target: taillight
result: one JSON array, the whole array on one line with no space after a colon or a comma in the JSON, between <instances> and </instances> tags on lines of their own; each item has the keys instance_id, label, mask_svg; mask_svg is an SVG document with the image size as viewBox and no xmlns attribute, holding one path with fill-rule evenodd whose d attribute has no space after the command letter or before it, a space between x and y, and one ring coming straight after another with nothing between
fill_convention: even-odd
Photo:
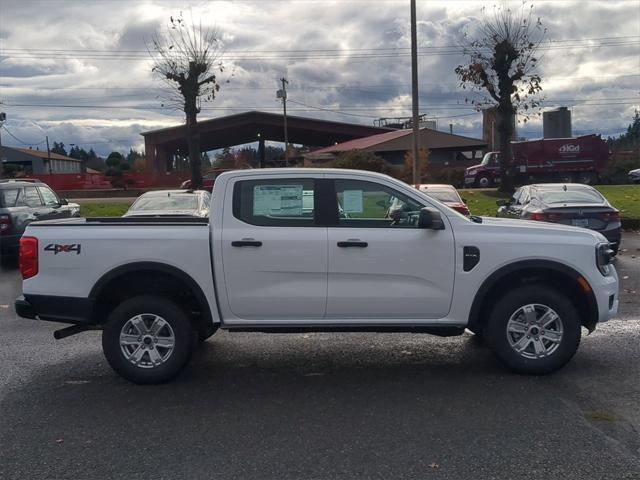
<instances>
[{"instance_id":1,"label":"taillight","mask_svg":"<svg viewBox=\"0 0 640 480\"><path fill-rule=\"evenodd\" d=\"M3 232L9 230L12 224L11 216L9 215L4 214L0 215L0 232Z\"/></svg>"},{"instance_id":2,"label":"taillight","mask_svg":"<svg viewBox=\"0 0 640 480\"><path fill-rule=\"evenodd\" d=\"M25 280L38 274L38 240L34 237L27 237L23 236L20 240L19 261L22 278Z\"/></svg>"},{"instance_id":3,"label":"taillight","mask_svg":"<svg viewBox=\"0 0 640 480\"><path fill-rule=\"evenodd\" d=\"M530 220L539 221L548 221L548 215L544 213L532 213L530 217L529 218Z\"/></svg>"},{"instance_id":4,"label":"taillight","mask_svg":"<svg viewBox=\"0 0 640 480\"><path fill-rule=\"evenodd\" d=\"M602 221L607 222L614 221L618 221L620 220L620 216L619 212L615 211L617 212L608 212L604 213L599 216Z\"/></svg>"}]
</instances>

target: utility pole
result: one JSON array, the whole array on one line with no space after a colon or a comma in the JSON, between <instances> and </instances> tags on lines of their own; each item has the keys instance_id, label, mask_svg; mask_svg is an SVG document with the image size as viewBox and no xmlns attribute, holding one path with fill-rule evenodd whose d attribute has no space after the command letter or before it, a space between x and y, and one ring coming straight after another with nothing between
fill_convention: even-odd
<instances>
[{"instance_id":1,"label":"utility pole","mask_svg":"<svg viewBox=\"0 0 640 480\"><path fill-rule=\"evenodd\" d=\"M286 105L287 97L286 86L288 83L287 79L284 77L280 79L282 83L282 89L277 92L277 98L282 98L283 108L284 131L285 157L285 167L289 166L288 165L288 140L287 117Z\"/></svg>"},{"instance_id":2,"label":"utility pole","mask_svg":"<svg viewBox=\"0 0 640 480\"><path fill-rule=\"evenodd\" d=\"M1 137L1 131L3 126L6 119L6 113L4 112L0 112L0 179L2 178L4 167L4 159L2 146Z\"/></svg>"},{"instance_id":3,"label":"utility pole","mask_svg":"<svg viewBox=\"0 0 640 480\"><path fill-rule=\"evenodd\" d=\"M420 183L419 172L419 137L420 133L419 122L418 73L417 46L417 30L416 7L416 0L411 0L410 4L411 8L411 58L412 80L412 88L413 140L413 184L416 185Z\"/></svg>"},{"instance_id":4,"label":"utility pole","mask_svg":"<svg viewBox=\"0 0 640 480\"><path fill-rule=\"evenodd\" d=\"M48 160L48 164L49 174L52 174L51 155L48 138L48 136L46 136L47 155Z\"/></svg>"}]
</instances>

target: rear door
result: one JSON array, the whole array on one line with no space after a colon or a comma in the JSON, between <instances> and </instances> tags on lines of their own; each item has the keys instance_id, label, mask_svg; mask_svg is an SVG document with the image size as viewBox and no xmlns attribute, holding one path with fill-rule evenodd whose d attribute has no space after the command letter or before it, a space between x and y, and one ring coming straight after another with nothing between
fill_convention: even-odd
<instances>
[{"instance_id":1,"label":"rear door","mask_svg":"<svg viewBox=\"0 0 640 480\"><path fill-rule=\"evenodd\" d=\"M298 175L289 177L262 175L258 177L237 177L230 180L225 192L221 239L221 246L224 281L218 292L222 299L223 318L229 323L242 320L252 322L260 321L315 320L322 319L325 313L327 290L327 227L319 225L318 212L319 182L310 175ZM214 197L222 192L214 190Z\"/></svg>"},{"instance_id":2,"label":"rear door","mask_svg":"<svg viewBox=\"0 0 640 480\"><path fill-rule=\"evenodd\" d=\"M453 293L455 260L455 248L452 230L445 217L446 229L437 231L417 228L417 214L425 206L430 206L426 200L417 200L387 184L371 181L336 178L333 183L339 212L336 225L328 228L328 292L326 318L343 320L372 319L399 321L406 319L439 319L449 313Z\"/></svg>"}]
</instances>

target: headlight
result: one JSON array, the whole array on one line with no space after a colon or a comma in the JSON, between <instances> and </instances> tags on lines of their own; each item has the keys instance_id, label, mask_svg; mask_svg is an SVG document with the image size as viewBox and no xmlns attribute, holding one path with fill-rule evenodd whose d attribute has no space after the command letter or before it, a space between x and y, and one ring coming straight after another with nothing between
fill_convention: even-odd
<instances>
[{"instance_id":1,"label":"headlight","mask_svg":"<svg viewBox=\"0 0 640 480\"><path fill-rule=\"evenodd\" d=\"M601 243L596 246L596 264L599 270L602 274L606 276L610 273L610 263L614 256L614 252L610 247L608 243Z\"/></svg>"}]
</instances>

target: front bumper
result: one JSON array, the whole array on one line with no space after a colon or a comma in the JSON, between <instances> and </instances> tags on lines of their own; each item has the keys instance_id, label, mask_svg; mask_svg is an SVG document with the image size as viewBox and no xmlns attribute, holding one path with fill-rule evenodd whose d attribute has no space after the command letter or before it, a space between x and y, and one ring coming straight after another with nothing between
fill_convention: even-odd
<instances>
[{"instance_id":1,"label":"front bumper","mask_svg":"<svg viewBox=\"0 0 640 480\"><path fill-rule=\"evenodd\" d=\"M598 322L605 322L611 319L617 315L619 304L619 282L617 273L614 266L610 265L611 273L606 276L601 276L594 283L593 279L591 285L595 296L598 309Z\"/></svg>"},{"instance_id":2,"label":"front bumper","mask_svg":"<svg viewBox=\"0 0 640 480\"><path fill-rule=\"evenodd\" d=\"M21 318L33 319L82 325L88 325L92 324L93 310L93 301L87 298L68 297L41 295L25 295L17 298L14 304L15 311Z\"/></svg>"}]
</instances>

